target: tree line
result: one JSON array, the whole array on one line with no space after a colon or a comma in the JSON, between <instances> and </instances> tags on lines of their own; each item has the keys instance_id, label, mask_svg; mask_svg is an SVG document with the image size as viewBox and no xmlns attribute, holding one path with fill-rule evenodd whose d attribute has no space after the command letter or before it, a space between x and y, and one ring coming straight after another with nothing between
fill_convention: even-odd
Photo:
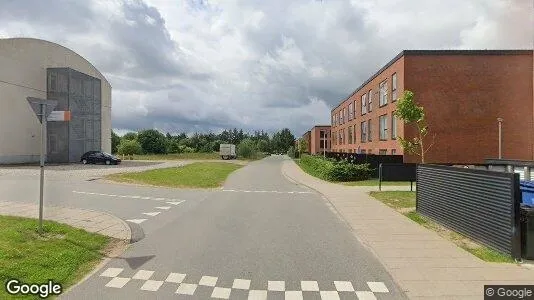
<instances>
[{"instance_id":1,"label":"tree line","mask_svg":"<svg viewBox=\"0 0 534 300\"><path fill-rule=\"evenodd\" d=\"M121 137L112 130L112 152L125 155L144 154L162 154L185 153L204 152L206 153L219 151L219 145L227 143L237 145L238 151L247 154L244 156L252 155L256 152L267 153L287 153L290 147L294 146L295 138L289 129L285 128L271 135L264 131L255 131L251 133L245 132L241 129L234 128L230 130L225 130L218 134L212 133L196 133L189 135L182 133L175 135L168 133L164 134L157 130L153 129L148 129L137 132L130 132Z\"/></svg>"}]
</instances>

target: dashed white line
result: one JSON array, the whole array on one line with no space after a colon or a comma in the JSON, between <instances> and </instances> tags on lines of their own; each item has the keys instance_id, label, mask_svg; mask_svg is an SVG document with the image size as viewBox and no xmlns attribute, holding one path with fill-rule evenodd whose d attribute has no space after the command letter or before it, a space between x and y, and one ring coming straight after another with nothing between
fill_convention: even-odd
<instances>
[{"instance_id":1,"label":"dashed white line","mask_svg":"<svg viewBox=\"0 0 534 300\"><path fill-rule=\"evenodd\" d=\"M152 217L157 215L161 213L162 212L150 212L146 213L147 212L143 213L141 213L149 216L153 216Z\"/></svg>"},{"instance_id":2,"label":"dashed white line","mask_svg":"<svg viewBox=\"0 0 534 300\"><path fill-rule=\"evenodd\" d=\"M167 204L176 205L183 203L185 200L181 200L183 201L171 202L166 202Z\"/></svg>"},{"instance_id":3,"label":"dashed white line","mask_svg":"<svg viewBox=\"0 0 534 300\"><path fill-rule=\"evenodd\" d=\"M140 224L148 219L128 219L130 220L126 220L126 221L138 224Z\"/></svg>"},{"instance_id":4,"label":"dashed white line","mask_svg":"<svg viewBox=\"0 0 534 300\"><path fill-rule=\"evenodd\" d=\"M136 199L151 200L166 201L179 202L178 204L184 201L185 200L167 198L159 197L153 197L134 195L122 195L110 194L100 193L90 192L76 191L72 191L73 193L82 194L93 195L109 197L129 198Z\"/></svg>"},{"instance_id":5,"label":"dashed white line","mask_svg":"<svg viewBox=\"0 0 534 300\"><path fill-rule=\"evenodd\" d=\"M238 190L224 189L220 191L227 192L254 193L268 193L287 194L311 194L314 192L304 191L258 191L242 190Z\"/></svg>"},{"instance_id":6,"label":"dashed white line","mask_svg":"<svg viewBox=\"0 0 534 300\"><path fill-rule=\"evenodd\" d=\"M155 207L155 208L164 210L168 210L172 207L168 206L159 206L161 207Z\"/></svg>"}]
</instances>

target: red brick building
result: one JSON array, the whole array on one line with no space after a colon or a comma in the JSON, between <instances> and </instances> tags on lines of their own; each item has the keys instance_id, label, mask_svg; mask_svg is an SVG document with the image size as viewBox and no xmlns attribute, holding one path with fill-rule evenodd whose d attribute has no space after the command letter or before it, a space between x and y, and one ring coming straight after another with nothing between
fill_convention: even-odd
<instances>
[{"instance_id":1,"label":"red brick building","mask_svg":"<svg viewBox=\"0 0 534 300\"><path fill-rule=\"evenodd\" d=\"M311 154L320 154L326 152L331 152L331 125L318 125L313 127L310 131L311 140L309 148Z\"/></svg>"},{"instance_id":2,"label":"red brick building","mask_svg":"<svg viewBox=\"0 0 534 300\"><path fill-rule=\"evenodd\" d=\"M311 151L310 144L311 146L311 131L307 131L301 138L302 141L303 139L306 143L307 147L306 151L302 151L305 153L310 153ZM301 149L299 148L299 150L303 150Z\"/></svg>"},{"instance_id":3,"label":"red brick building","mask_svg":"<svg viewBox=\"0 0 534 300\"><path fill-rule=\"evenodd\" d=\"M397 100L406 89L414 92L415 101L424 108L430 132L427 143L435 136L434 145L426 155L426 162L445 163L482 163L484 159L498 157L498 118L502 118L502 157L508 159L534 160L534 63L532 50L404 50L366 81L347 98L331 111L332 123L332 152L361 152L377 154L404 154L396 137L414 137L417 133L413 125L407 125L393 117ZM418 162L419 156L405 155L405 162Z\"/></svg>"}]
</instances>

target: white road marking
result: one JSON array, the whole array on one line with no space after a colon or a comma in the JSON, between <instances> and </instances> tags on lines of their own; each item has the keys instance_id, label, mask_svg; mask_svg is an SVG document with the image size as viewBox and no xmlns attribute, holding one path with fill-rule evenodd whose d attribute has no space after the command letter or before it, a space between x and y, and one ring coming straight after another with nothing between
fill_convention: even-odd
<instances>
[{"instance_id":1,"label":"white road marking","mask_svg":"<svg viewBox=\"0 0 534 300\"><path fill-rule=\"evenodd\" d=\"M141 196L130 196L130 198L137 199L141 198Z\"/></svg>"},{"instance_id":2,"label":"white road marking","mask_svg":"<svg viewBox=\"0 0 534 300\"><path fill-rule=\"evenodd\" d=\"M117 277L123 270L123 268L109 268L103 272L100 276L107 277Z\"/></svg>"},{"instance_id":3,"label":"white road marking","mask_svg":"<svg viewBox=\"0 0 534 300\"><path fill-rule=\"evenodd\" d=\"M367 282L367 284L372 292L381 293L388 293L389 291L383 282Z\"/></svg>"},{"instance_id":4,"label":"white road marking","mask_svg":"<svg viewBox=\"0 0 534 300\"><path fill-rule=\"evenodd\" d=\"M130 278L128 278L114 277L113 279L109 281L106 285L106 287L119 288L121 288L125 286L130 280Z\"/></svg>"},{"instance_id":5,"label":"white road marking","mask_svg":"<svg viewBox=\"0 0 534 300\"><path fill-rule=\"evenodd\" d=\"M177 290L176 291L177 294L188 295L193 295L197 287L197 285L195 284L191 284L181 283Z\"/></svg>"},{"instance_id":6,"label":"white road marking","mask_svg":"<svg viewBox=\"0 0 534 300\"><path fill-rule=\"evenodd\" d=\"M285 291L285 282L283 281L268 281L268 290L271 291Z\"/></svg>"},{"instance_id":7,"label":"white road marking","mask_svg":"<svg viewBox=\"0 0 534 300\"><path fill-rule=\"evenodd\" d=\"M320 291L320 295L322 300L340 300L340 299L339 295L337 291Z\"/></svg>"},{"instance_id":8,"label":"white road marking","mask_svg":"<svg viewBox=\"0 0 534 300\"><path fill-rule=\"evenodd\" d=\"M304 291L319 291L319 289L317 281L301 281L301 290Z\"/></svg>"},{"instance_id":9,"label":"white road marking","mask_svg":"<svg viewBox=\"0 0 534 300\"><path fill-rule=\"evenodd\" d=\"M211 295L212 298L227 299L229 299L231 291L231 289L229 288L215 287Z\"/></svg>"},{"instance_id":10,"label":"white road marking","mask_svg":"<svg viewBox=\"0 0 534 300\"><path fill-rule=\"evenodd\" d=\"M166 279L165 278L165 282L178 283L182 283L182 282L186 276L186 274L174 273L170 273Z\"/></svg>"},{"instance_id":11,"label":"white road marking","mask_svg":"<svg viewBox=\"0 0 534 300\"><path fill-rule=\"evenodd\" d=\"M287 194L311 194L314 192L304 191L258 191L242 190L238 190L224 189L221 191L226 192L232 192L251 193L251 192L258 193L268 193Z\"/></svg>"},{"instance_id":12,"label":"white road marking","mask_svg":"<svg viewBox=\"0 0 534 300\"><path fill-rule=\"evenodd\" d=\"M162 212L150 212L146 213L147 212L143 213L141 213L149 216L155 216L161 213Z\"/></svg>"},{"instance_id":13,"label":"white road marking","mask_svg":"<svg viewBox=\"0 0 534 300\"><path fill-rule=\"evenodd\" d=\"M154 198L154 200L164 200L164 198L158 197L159 198Z\"/></svg>"},{"instance_id":14,"label":"white road marking","mask_svg":"<svg viewBox=\"0 0 534 300\"><path fill-rule=\"evenodd\" d=\"M180 204L186 201L184 200L176 202L166 202L167 204L176 205Z\"/></svg>"},{"instance_id":15,"label":"white road marking","mask_svg":"<svg viewBox=\"0 0 534 300\"><path fill-rule=\"evenodd\" d=\"M377 300L377 299L373 292L367 291L356 291L357 298L360 300Z\"/></svg>"},{"instance_id":16,"label":"white road marking","mask_svg":"<svg viewBox=\"0 0 534 300\"><path fill-rule=\"evenodd\" d=\"M285 300L303 300L303 296L302 291L286 291L285 294Z\"/></svg>"},{"instance_id":17,"label":"white road marking","mask_svg":"<svg viewBox=\"0 0 534 300\"><path fill-rule=\"evenodd\" d=\"M76 191L72 191L73 193L82 194L93 195L110 197L131 198L136 199L151 200L155 200L176 201L181 203L182 202L186 200L184 200L167 198L157 197L153 197L134 195L122 195L110 194L100 193L90 192Z\"/></svg>"},{"instance_id":18,"label":"white road marking","mask_svg":"<svg viewBox=\"0 0 534 300\"><path fill-rule=\"evenodd\" d=\"M141 197L140 199L148 200L149 199L153 199L150 197Z\"/></svg>"},{"instance_id":19,"label":"white road marking","mask_svg":"<svg viewBox=\"0 0 534 300\"><path fill-rule=\"evenodd\" d=\"M355 291L353 286L351 282L349 281L334 281L334 285L335 285L337 291L344 291L353 292Z\"/></svg>"},{"instance_id":20,"label":"white road marking","mask_svg":"<svg viewBox=\"0 0 534 300\"><path fill-rule=\"evenodd\" d=\"M154 271L140 270L131 278L133 279L148 280L153 275Z\"/></svg>"},{"instance_id":21,"label":"white road marking","mask_svg":"<svg viewBox=\"0 0 534 300\"><path fill-rule=\"evenodd\" d=\"M140 289L142 290L151 291L156 291L161 287L164 282L162 281L147 280Z\"/></svg>"},{"instance_id":22,"label":"white road marking","mask_svg":"<svg viewBox=\"0 0 534 300\"><path fill-rule=\"evenodd\" d=\"M126 220L126 221L138 224L140 224L148 219L128 219L130 220Z\"/></svg>"},{"instance_id":23,"label":"white road marking","mask_svg":"<svg viewBox=\"0 0 534 300\"><path fill-rule=\"evenodd\" d=\"M249 293L248 299L251 300L266 300L267 298L267 290L250 290Z\"/></svg>"},{"instance_id":24,"label":"white road marking","mask_svg":"<svg viewBox=\"0 0 534 300\"><path fill-rule=\"evenodd\" d=\"M233 283L232 289L239 289L248 290L250 287L251 280L239 279L235 279Z\"/></svg>"},{"instance_id":25,"label":"white road marking","mask_svg":"<svg viewBox=\"0 0 534 300\"><path fill-rule=\"evenodd\" d=\"M215 287L218 279L218 277L207 276L203 276L199 282L199 284L197 285L208 286Z\"/></svg>"},{"instance_id":26,"label":"white road marking","mask_svg":"<svg viewBox=\"0 0 534 300\"><path fill-rule=\"evenodd\" d=\"M161 207L155 207L155 208L164 210L168 210L172 207L168 206L159 206Z\"/></svg>"}]
</instances>

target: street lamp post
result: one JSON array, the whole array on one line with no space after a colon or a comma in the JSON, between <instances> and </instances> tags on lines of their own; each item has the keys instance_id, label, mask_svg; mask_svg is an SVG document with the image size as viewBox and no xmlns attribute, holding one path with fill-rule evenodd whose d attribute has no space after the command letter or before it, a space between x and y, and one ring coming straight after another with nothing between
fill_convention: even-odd
<instances>
[{"instance_id":1,"label":"street lamp post","mask_svg":"<svg viewBox=\"0 0 534 300\"><path fill-rule=\"evenodd\" d=\"M502 125L503 119L501 118L497 118L498 124L499 143L498 147L499 155L499 159L502 159Z\"/></svg>"}]
</instances>

